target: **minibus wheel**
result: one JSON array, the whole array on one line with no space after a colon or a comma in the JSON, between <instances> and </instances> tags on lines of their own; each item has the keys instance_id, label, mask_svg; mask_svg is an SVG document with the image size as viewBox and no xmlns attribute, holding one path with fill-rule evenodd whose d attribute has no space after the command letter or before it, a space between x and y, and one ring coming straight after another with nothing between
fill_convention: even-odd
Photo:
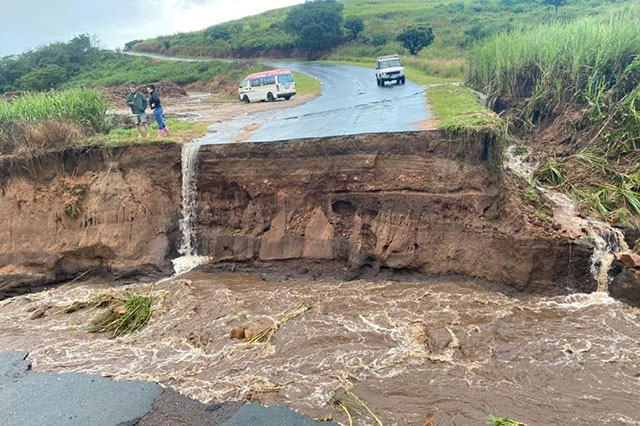
<instances>
[{"instance_id":1,"label":"minibus wheel","mask_svg":"<svg viewBox=\"0 0 640 426\"><path fill-rule=\"evenodd\" d=\"M275 99L274 95L270 92L267 94L267 98L269 102L274 102L275 100Z\"/></svg>"},{"instance_id":2,"label":"minibus wheel","mask_svg":"<svg viewBox=\"0 0 640 426\"><path fill-rule=\"evenodd\" d=\"M244 103L250 103L250 100L248 96L246 95L244 95L242 100L243 100Z\"/></svg>"}]
</instances>

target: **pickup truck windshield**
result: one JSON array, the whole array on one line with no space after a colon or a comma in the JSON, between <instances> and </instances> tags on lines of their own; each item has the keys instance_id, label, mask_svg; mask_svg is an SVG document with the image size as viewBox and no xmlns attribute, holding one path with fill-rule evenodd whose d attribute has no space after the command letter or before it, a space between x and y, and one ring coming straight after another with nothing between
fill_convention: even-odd
<instances>
[{"instance_id":1,"label":"pickup truck windshield","mask_svg":"<svg viewBox=\"0 0 640 426\"><path fill-rule=\"evenodd\" d=\"M379 68L381 69L385 68L398 67L402 66L399 60L391 60L389 61L381 61L379 64Z\"/></svg>"}]
</instances>

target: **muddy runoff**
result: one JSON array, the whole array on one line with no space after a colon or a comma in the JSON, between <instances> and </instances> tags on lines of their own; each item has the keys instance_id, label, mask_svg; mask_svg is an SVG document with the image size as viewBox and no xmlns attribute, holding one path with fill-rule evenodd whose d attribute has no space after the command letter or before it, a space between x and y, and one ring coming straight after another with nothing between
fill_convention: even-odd
<instances>
[{"instance_id":1,"label":"muddy runoff","mask_svg":"<svg viewBox=\"0 0 640 426\"><path fill-rule=\"evenodd\" d=\"M105 281L71 283L43 292L0 301L0 320L3 324L0 350L28 349L35 370L50 372L84 372L124 379L152 380L206 403L239 399L258 401L267 405L286 403L300 412L349 424L344 410L334 401L341 400L349 411L355 425L378 425L371 414L347 395L355 395L386 425L423 425L430 418L438 425L482 425L490 414L501 414L531 425L587 424L640 425L637 397L640 391L640 311L598 293L551 297L521 296L480 282L449 280L416 282L264 281L258 274L192 273L156 283L113 288ZM67 314L61 311L67 305L106 291L131 291L153 295L154 311L149 326L137 333L119 338L87 333L84 329L100 311L82 310ZM312 308L281 325L269 342L252 344L230 337L231 330L242 325L271 323L303 302Z\"/></svg>"}]
</instances>

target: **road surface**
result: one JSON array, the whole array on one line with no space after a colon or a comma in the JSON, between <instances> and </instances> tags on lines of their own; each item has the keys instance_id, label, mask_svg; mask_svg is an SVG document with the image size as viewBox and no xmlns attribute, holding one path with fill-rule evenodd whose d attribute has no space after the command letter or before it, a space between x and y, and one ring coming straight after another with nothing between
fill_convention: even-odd
<instances>
[{"instance_id":1,"label":"road surface","mask_svg":"<svg viewBox=\"0 0 640 426\"><path fill-rule=\"evenodd\" d=\"M193 400L170 389L164 388L155 383L138 381L113 381L100 377L75 373L40 373L32 371L27 352L16 351L0 353L0 425L5 426L172 426L180 424L194 426L313 426L321 424L309 417L296 413L284 406L264 407L258 404L246 404L240 401L208 405ZM321 425L338 426L333 421Z\"/></svg>"},{"instance_id":2,"label":"road surface","mask_svg":"<svg viewBox=\"0 0 640 426\"><path fill-rule=\"evenodd\" d=\"M410 131L418 129L418 124L430 118L427 108L424 88L408 80L405 85L390 83L383 87L376 86L375 71L367 68L320 62L270 62L265 65L278 68L287 68L310 75L318 79L322 85L322 95L307 103L295 107L266 112L238 116L230 121L216 124L210 128L211 132L198 142L204 144L216 144L237 141L240 136L247 133L247 128L254 129L249 137L241 137L243 141L261 142L312 137L320 137L367 133ZM158 60L181 61L208 61L204 59L183 59L143 53L128 53L137 56L146 56Z\"/></svg>"},{"instance_id":3,"label":"road surface","mask_svg":"<svg viewBox=\"0 0 640 426\"><path fill-rule=\"evenodd\" d=\"M200 140L201 144L228 143L232 141L248 127L257 128L246 141L261 142L301 138L334 136L365 133L394 132L415 130L419 123L429 118L427 110L424 88L408 80L405 85L390 83L383 87L377 86L374 69L326 63L307 62L305 63L269 63L270 66L286 68L308 74L320 80L322 87L322 95L307 103L290 108L237 117L232 121L211 126L211 133Z\"/></svg>"}]
</instances>

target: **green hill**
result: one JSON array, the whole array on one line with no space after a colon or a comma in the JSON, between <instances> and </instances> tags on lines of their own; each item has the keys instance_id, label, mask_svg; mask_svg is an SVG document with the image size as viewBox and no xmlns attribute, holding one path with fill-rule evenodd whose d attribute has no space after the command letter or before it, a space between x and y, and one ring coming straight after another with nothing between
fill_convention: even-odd
<instances>
[{"instance_id":1,"label":"green hill","mask_svg":"<svg viewBox=\"0 0 640 426\"><path fill-rule=\"evenodd\" d=\"M350 59L375 56L380 54L405 52L396 39L400 31L410 24L427 24L433 27L436 38L434 44L417 55L423 59L461 59L475 42L507 30L531 27L541 23L558 22L569 22L581 17L596 15L622 8L634 0L570 0L556 12L553 7L544 5L542 0L342 0L344 18L357 17L364 21L364 30L356 40L343 42L330 52L325 52L325 57L333 59ZM245 57L302 57L296 38L285 30L284 21L292 8L288 7L213 26L200 31L164 36L132 44L133 50L160 53L177 56Z\"/></svg>"}]
</instances>

